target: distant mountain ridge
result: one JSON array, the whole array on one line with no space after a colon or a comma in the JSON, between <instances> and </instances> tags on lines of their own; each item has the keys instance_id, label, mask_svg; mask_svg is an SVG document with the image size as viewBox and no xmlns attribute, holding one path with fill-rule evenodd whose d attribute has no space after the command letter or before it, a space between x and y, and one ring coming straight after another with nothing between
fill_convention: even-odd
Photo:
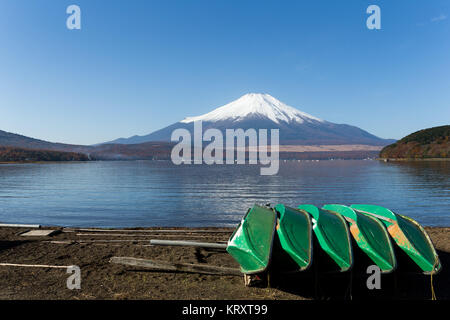
<instances>
[{"instance_id":1,"label":"distant mountain ridge","mask_svg":"<svg viewBox=\"0 0 450 320\"><path fill-rule=\"evenodd\" d=\"M75 145L59 143L55 143L29 137L14 133L12 133L0 130L0 146L25 148L32 149L54 150L58 151L79 152L85 153L90 148L89 146Z\"/></svg>"},{"instance_id":2,"label":"distant mountain ridge","mask_svg":"<svg viewBox=\"0 0 450 320\"><path fill-rule=\"evenodd\" d=\"M225 129L236 129L240 128L246 130L252 128L257 129L280 129L280 144L290 145L339 144L349 144L386 145L396 141L391 139L383 139L369 133L355 126L344 124L337 124L320 119L290 106L267 94L251 93L245 95L234 101L201 116L188 117L178 122L144 136L135 135L129 138L120 138L107 143L132 144L154 141L170 141L172 132L176 129L181 128L187 129L193 134L194 121L202 120L203 130L214 128L225 133Z\"/></svg>"},{"instance_id":3,"label":"distant mountain ridge","mask_svg":"<svg viewBox=\"0 0 450 320\"><path fill-rule=\"evenodd\" d=\"M76 160L80 161L91 160L171 160L171 151L175 143L169 142L148 142L137 144L104 144L92 146L72 145L60 143L54 143L7 132L0 130L0 161L71 161ZM350 145L344 148L338 146L331 148L326 148L326 146L304 147L288 146L280 148L280 159L287 159L310 160L315 159L360 159L373 158L377 156L379 151L372 150L374 147L365 149L360 146L354 146Z\"/></svg>"},{"instance_id":4,"label":"distant mountain ridge","mask_svg":"<svg viewBox=\"0 0 450 320\"><path fill-rule=\"evenodd\" d=\"M54 143L0 130L0 149L5 159L11 159L7 161L20 161L26 158L32 159L34 161L42 161L57 157L64 159L79 159L86 160L82 157L72 155L71 153L81 154L85 155L88 159L97 160L126 160L149 159L170 159L170 153L173 143L150 142L146 143L129 145L115 144L104 144L93 146L75 145L59 143ZM42 151L42 153L33 153L30 151ZM68 153L63 155L56 152ZM10 155L14 153L15 158Z\"/></svg>"}]
</instances>

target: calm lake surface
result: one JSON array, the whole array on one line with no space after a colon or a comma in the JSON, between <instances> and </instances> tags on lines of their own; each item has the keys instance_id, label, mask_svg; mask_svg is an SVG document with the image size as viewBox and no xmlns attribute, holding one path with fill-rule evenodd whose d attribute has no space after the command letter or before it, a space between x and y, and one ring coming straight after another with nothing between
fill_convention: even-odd
<instances>
[{"instance_id":1,"label":"calm lake surface","mask_svg":"<svg viewBox=\"0 0 450 320\"><path fill-rule=\"evenodd\" d=\"M311 162L281 161L278 176L261 176L258 165L174 165L168 161L92 162L80 163L16 164L0 164L0 223L35 223L45 225L96 227L179 226L234 226L253 203L282 203L292 206L308 202L319 206L329 203L351 204L356 202L382 205L402 214L409 215L425 226L450 226L450 162L389 162L349 160Z\"/></svg>"}]
</instances>

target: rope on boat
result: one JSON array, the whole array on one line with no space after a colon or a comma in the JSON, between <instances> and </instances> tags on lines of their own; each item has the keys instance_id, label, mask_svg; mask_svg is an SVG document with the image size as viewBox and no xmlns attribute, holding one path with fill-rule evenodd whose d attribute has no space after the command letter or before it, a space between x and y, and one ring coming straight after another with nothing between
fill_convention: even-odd
<instances>
[{"instance_id":1,"label":"rope on boat","mask_svg":"<svg viewBox=\"0 0 450 320\"><path fill-rule=\"evenodd\" d=\"M438 264L438 259L436 259L434 265L433 264L433 269L430 274L430 278L431 292L431 299L433 300L437 300L435 293L435 292L433 284L433 274L435 273L437 262Z\"/></svg>"},{"instance_id":2,"label":"rope on boat","mask_svg":"<svg viewBox=\"0 0 450 320\"><path fill-rule=\"evenodd\" d=\"M431 290L432 296L432 300L437 300L434 289L433 282L433 275L434 271L433 271L430 276L431 284Z\"/></svg>"}]
</instances>

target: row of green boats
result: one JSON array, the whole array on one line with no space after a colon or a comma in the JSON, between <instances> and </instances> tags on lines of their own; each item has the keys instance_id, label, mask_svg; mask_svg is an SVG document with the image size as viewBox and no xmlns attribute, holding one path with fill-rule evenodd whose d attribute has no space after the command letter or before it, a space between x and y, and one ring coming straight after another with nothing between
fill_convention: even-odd
<instances>
[{"instance_id":1,"label":"row of green boats","mask_svg":"<svg viewBox=\"0 0 450 320\"><path fill-rule=\"evenodd\" d=\"M313 247L315 242L334 265L339 272L349 271L354 265L354 249L352 243L356 244L365 255L385 273L393 272L397 267L396 251L404 252L410 261L422 272L426 274L433 274L439 272L441 268L441 264L431 241L424 229L414 220L406 216L395 213L383 207L374 205L353 205L349 206L330 204L319 208L313 205L301 205L295 208L279 204L273 207L254 205L246 214L228 241L227 250L240 265L242 273L249 274L262 273L266 271L270 263L281 255L271 252L280 248L294 263L296 272L309 269L313 262ZM285 261L274 261L279 265ZM277 241L278 245L273 245Z\"/></svg>"}]
</instances>

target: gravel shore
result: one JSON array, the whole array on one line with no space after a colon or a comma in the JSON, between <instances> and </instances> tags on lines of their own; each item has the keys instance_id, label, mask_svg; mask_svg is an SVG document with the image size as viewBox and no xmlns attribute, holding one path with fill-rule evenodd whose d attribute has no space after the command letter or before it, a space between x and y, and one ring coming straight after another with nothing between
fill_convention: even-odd
<instances>
[{"instance_id":1,"label":"gravel shore","mask_svg":"<svg viewBox=\"0 0 450 320\"><path fill-rule=\"evenodd\" d=\"M0 227L0 263L66 266L75 265L81 268L81 289L68 290L66 283L69 276L65 269L38 267L8 266L0 266L0 299L198 299L302 299L327 298L326 287L340 287L331 279L321 279L319 294L317 286L311 285L304 279L297 282L288 281L292 285L276 284L270 288L262 287L244 287L243 277L199 274L198 273L150 271L143 268L110 263L110 259L114 256L150 259L175 263L190 263L237 268L238 264L224 251L200 249L184 247L150 246L149 239L187 240L207 242L226 242L233 230L228 228L172 229L180 232L158 232L156 228L125 230L91 230L41 227L44 229L55 229L59 232L52 236L25 237L21 235L25 228ZM438 299L450 299L450 228L426 227L443 265L443 270L433 277L434 288ZM382 279L385 286L391 288L394 276L396 281L395 298L406 299L427 299L431 297L430 276L414 276L414 281L398 272L398 276L392 275ZM386 294L365 293L362 285L367 277L354 275L351 294L352 298L364 297L387 298ZM341 298L348 295L348 278L342 283ZM314 278L310 273L308 280Z\"/></svg>"}]
</instances>

